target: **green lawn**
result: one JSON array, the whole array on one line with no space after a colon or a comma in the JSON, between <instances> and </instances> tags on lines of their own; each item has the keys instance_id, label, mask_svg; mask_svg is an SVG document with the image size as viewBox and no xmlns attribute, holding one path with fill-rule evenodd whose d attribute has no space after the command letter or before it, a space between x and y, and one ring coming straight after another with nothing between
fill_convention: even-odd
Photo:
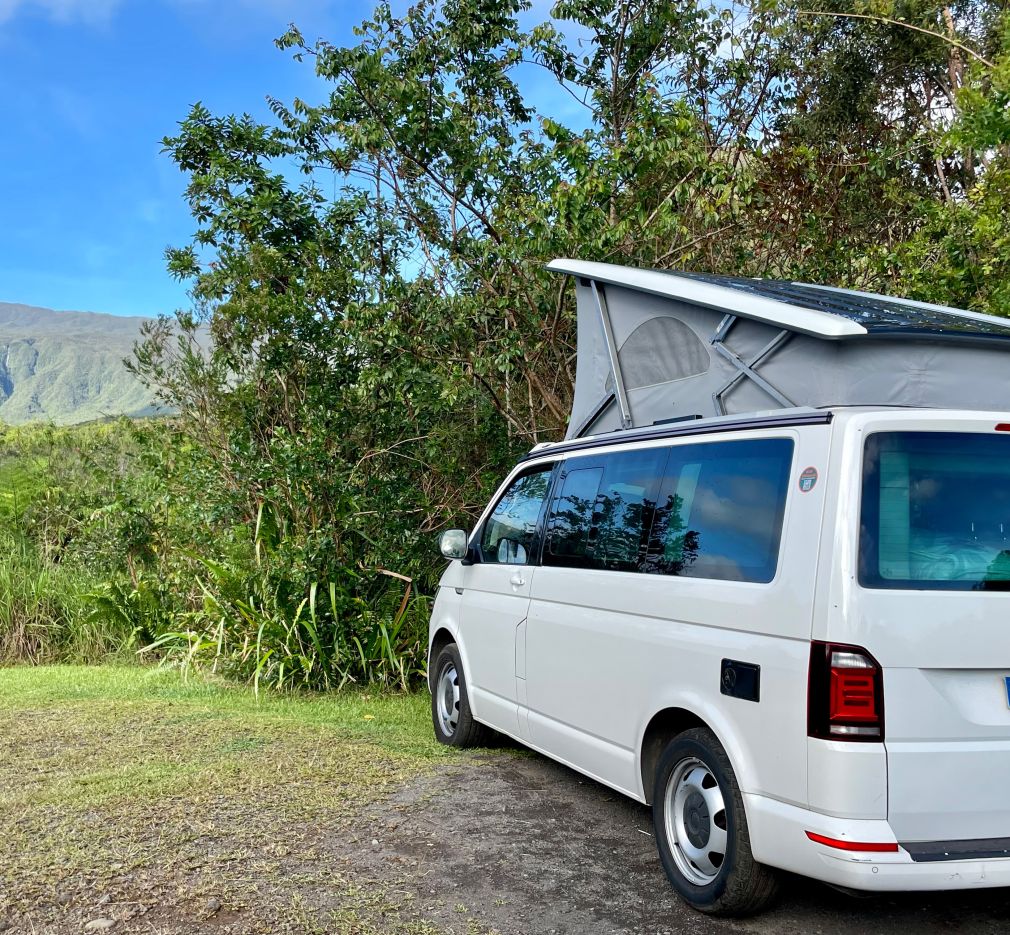
<instances>
[{"instance_id":1,"label":"green lawn","mask_svg":"<svg viewBox=\"0 0 1010 935\"><path fill-rule=\"evenodd\" d=\"M436 932L407 907L383 893L381 881L362 881L332 856L332 844L361 814L412 779L455 758L431 739L427 695L391 696L356 691L318 698L262 696L257 700L249 690L145 668L48 667L0 669L0 813L6 826L0 838L0 923L13 922L17 931L78 931L98 917L115 920L115 931L174 932L211 930L225 932Z\"/></svg>"}]
</instances>

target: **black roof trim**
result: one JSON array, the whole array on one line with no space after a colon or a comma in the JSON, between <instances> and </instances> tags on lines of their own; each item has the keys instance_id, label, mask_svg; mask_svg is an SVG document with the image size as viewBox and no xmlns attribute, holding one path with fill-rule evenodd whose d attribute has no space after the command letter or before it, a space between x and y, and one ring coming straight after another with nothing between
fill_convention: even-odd
<instances>
[{"instance_id":1,"label":"black roof trim","mask_svg":"<svg viewBox=\"0 0 1010 935\"><path fill-rule=\"evenodd\" d=\"M833 420L833 413L829 410L815 410L810 412L776 414L764 416L742 417L734 419L700 420L684 423L676 423L637 429L619 430L600 436L573 440L552 445L548 448L528 452L519 463L542 457L547 458L576 451L599 448L640 441L741 431L756 429L828 424Z\"/></svg>"}]
</instances>

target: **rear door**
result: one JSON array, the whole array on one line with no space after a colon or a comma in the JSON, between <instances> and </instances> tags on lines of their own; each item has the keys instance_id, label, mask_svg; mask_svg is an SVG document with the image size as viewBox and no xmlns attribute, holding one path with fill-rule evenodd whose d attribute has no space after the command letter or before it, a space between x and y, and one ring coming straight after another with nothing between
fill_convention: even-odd
<instances>
[{"instance_id":1,"label":"rear door","mask_svg":"<svg viewBox=\"0 0 1010 935\"><path fill-rule=\"evenodd\" d=\"M998 855L1010 838L1010 534L1010 433L997 431L995 418L967 425L961 420L869 425L850 440L863 451L856 589L847 622L852 642L867 648L883 668L885 741L888 777L888 818L900 843L976 841L962 849L945 849L963 856Z\"/></svg>"}]
</instances>

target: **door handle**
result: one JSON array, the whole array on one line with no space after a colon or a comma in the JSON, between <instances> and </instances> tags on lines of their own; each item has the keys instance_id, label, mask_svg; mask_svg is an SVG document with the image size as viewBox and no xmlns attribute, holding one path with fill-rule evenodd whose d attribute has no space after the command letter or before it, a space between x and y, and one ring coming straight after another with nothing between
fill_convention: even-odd
<instances>
[{"instance_id":1,"label":"door handle","mask_svg":"<svg viewBox=\"0 0 1010 935\"><path fill-rule=\"evenodd\" d=\"M511 576L510 580L510 584L514 587L521 587L525 584L525 580L520 572L516 572Z\"/></svg>"}]
</instances>

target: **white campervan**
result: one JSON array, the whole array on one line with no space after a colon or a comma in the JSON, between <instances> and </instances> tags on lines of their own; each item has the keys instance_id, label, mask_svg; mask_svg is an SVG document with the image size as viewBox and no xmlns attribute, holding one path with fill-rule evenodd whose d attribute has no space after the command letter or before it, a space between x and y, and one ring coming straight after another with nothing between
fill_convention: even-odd
<instances>
[{"instance_id":1,"label":"white campervan","mask_svg":"<svg viewBox=\"0 0 1010 935\"><path fill-rule=\"evenodd\" d=\"M813 286L685 276L560 260L551 267L578 277L579 365L572 425L566 441L536 446L508 476L472 533L443 533L442 552L452 560L442 579L431 620L429 673L436 737L457 747L478 743L490 727L653 807L660 858L675 889L698 910L727 914L755 912L773 898L778 868L862 891L1010 886L1010 417L977 404L1003 400L1010 385L1010 322L971 313Z\"/></svg>"}]
</instances>

